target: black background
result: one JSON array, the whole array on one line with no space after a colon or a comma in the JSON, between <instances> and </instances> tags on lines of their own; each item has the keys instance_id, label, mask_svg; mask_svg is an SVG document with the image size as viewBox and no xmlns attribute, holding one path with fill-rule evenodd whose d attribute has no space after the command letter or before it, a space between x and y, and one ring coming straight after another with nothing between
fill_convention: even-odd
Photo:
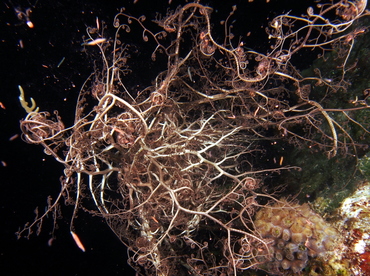
<instances>
[{"instance_id":1,"label":"black background","mask_svg":"<svg viewBox=\"0 0 370 276\"><path fill-rule=\"evenodd\" d=\"M55 197L59 191L59 178L64 168L52 158L44 154L41 147L24 143L19 137L11 142L9 138L20 133L19 122L26 114L20 105L18 99L18 84L24 88L26 98L33 97L40 108L51 112L57 108L67 126L71 124L77 95L83 83L94 70L94 48L88 49L92 53L86 54L82 45L87 26L95 26L96 18L107 23L109 29L113 31L112 22L115 15L123 5L130 14L137 16L145 14L148 20L155 18L156 12L165 13L168 7L173 8L185 1L173 1L170 5L167 0L152 1L140 0L135 4L131 1L50 0L8 1L0 3L0 65L1 71L0 100L6 109L0 109L0 161L6 162L6 166L0 165L0 216L1 221L0 248L0 274L5 275L136 275L127 265L127 256L126 249L101 218L80 214L76 227L76 231L86 248L85 254L78 249L69 232L69 215L72 208L64 208L65 215L59 222L60 227L56 232L56 238L51 246L47 246L52 220L45 220L44 230L38 238L34 233L29 240L25 239L17 240L15 232L27 222L34 218L33 210L38 206L40 212L44 210L47 196ZM299 16L309 5L310 1L283 0L267 1L256 0L251 4L246 0L232 1L201 1L200 3L214 7L212 18L216 29L222 30L218 21L225 19L235 3L238 9L233 17L235 34L249 47L265 52L269 45L264 28L273 16L290 10ZM140 58L131 62L133 67L143 68L131 76L128 82L143 86L144 78L155 76L154 67L145 67L145 62ZM31 7L32 13L30 18L34 25L32 29L27 26L25 21L17 18L15 9L25 10ZM141 33L137 33L137 43L140 48L142 44ZM150 55L154 47L149 44L147 54ZM64 56L64 62L57 67ZM143 69L150 68L149 73Z\"/></svg>"}]
</instances>

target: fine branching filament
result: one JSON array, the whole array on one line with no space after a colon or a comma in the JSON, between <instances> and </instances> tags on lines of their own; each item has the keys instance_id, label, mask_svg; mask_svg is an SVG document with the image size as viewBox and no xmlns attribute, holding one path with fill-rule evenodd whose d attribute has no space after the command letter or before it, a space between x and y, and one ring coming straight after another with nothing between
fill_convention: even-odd
<instances>
[{"instance_id":1,"label":"fine branching filament","mask_svg":"<svg viewBox=\"0 0 370 276\"><path fill-rule=\"evenodd\" d=\"M30 143L42 145L48 153L65 166L60 195L49 207L48 212L55 213L62 198L73 203L75 209L71 222L72 234L76 214L81 209L103 217L115 233L130 250L130 264L142 275L235 275L248 268L257 268L272 254L269 239L264 238L254 224L254 215L262 205L276 203L279 208L291 208L287 201L279 201L274 194L263 193L263 174L296 168L292 166L253 169L253 155L261 149L260 142L278 138L302 147L314 145L326 152L329 158L342 154L354 155L362 143L351 136L351 128L361 129L365 136L370 135L366 123L357 119L356 112L367 110L369 106L366 100L347 103L341 108L332 107L325 99L332 93L345 94L347 90L346 74L350 69L349 60L353 45L364 29L352 28L368 13L365 9L366 1L348 1L343 0L309 7L306 15L294 16L288 13L280 15L272 20L267 31L273 46L268 53L259 53L230 38L220 42L213 36L211 19L212 9L197 2L185 4L156 22L164 29L156 34L145 27L145 17L135 18L121 10L114 20L115 37L111 40L103 36L103 31L88 27L86 44L101 49L102 64L81 90L73 126L66 128L56 112L54 120L48 112L39 112L33 103L28 115L21 123L24 139ZM123 83L128 74L127 61L130 57L123 33L130 32L133 23L141 27L143 41L154 42L152 58L163 55L167 58L167 69L159 73L152 85L137 93L128 90ZM291 64L291 57L308 48L317 51L324 56L336 49L341 66L335 78L329 79L318 71L314 75L304 76ZM44 214L17 234L24 235L45 218ZM90 200L95 207L90 210L85 203Z\"/></svg>"}]
</instances>

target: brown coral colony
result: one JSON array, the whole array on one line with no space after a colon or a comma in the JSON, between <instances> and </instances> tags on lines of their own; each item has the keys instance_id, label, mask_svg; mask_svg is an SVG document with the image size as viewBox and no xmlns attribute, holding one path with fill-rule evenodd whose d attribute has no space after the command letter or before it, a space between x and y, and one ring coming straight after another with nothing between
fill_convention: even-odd
<instances>
[{"instance_id":1,"label":"brown coral colony","mask_svg":"<svg viewBox=\"0 0 370 276\"><path fill-rule=\"evenodd\" d=\"M262 262L261 268L274 273L290 270L295 273L299 272L306 266L308 259L325 254L333 250L336 243L339 238L338 232L332 227L320 216L310 209L308 204L299 205L295 204L289 204L283 201L270 206L263 207L256 215L254 224L261 237L270 241L269 246L269 250L265 252L266 256Z\"/></svg>"}]
</instances>

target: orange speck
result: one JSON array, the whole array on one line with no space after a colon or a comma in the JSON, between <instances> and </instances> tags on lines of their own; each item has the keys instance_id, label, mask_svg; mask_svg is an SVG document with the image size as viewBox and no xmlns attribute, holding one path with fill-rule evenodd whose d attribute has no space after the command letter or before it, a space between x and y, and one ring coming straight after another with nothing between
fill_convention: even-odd
<instances>
[{"instance_id":1,"label":"orange speck","mask_svg":"<svg viewBox=\"0 0 370 276\"><path fill-rule=\"evenodd\" d=\"M34 28L34 24L30 21L28 20L26 23L29 28Z\"/></svg>"},{"instance_id":2,"label":"orange speck","mask_svg":"<svg viewBox=\"0 0 370 276\"><path fill-rule=\"evenodd\" d=\"M150 217L157 223L159 223L159 222L154 216Z\"/></svg>"},{"instance_id":3,"label":"orange speck","mask_svg":"<svg viewBox=\"0 0 370 276\"><path fill-rule=\"evenodd\" d=\"M280 166L284 163L283 162L284 157L282 156L281 156L279 164Z\"/></svg>"},{"instance_id":4,"label":"orange speck","mask_svg":"<svg viewBox=\"0 0 370 276\"><path fill-rule=\"evenodd\" d=\"M94 40L93 40L86 43L85 45L89 45L90 46L100 44L106 41L106 38L99 38Z\"/></svg>"},{"instance_id":5,"label":"orange speck","mask_svg":"<svg viewBox=\"0 0 370 276\"><path fill-rule=\"evenodd\" d=\"M9 138L9 141L13 141L19 137L19 134L16 134L12 136Z\"/></svg>"},{"instance_id":6,"label":"orange speck","mask_svg":"<svg viewBox=\"0 0 370 276\"><path fill-rule=\"evenodd\" d=\"M85 252L85 248L77 235L78 234L76 234L72 231L70 231L71 234L78 247L84 252Z\"/></svg>"}]
</instances>

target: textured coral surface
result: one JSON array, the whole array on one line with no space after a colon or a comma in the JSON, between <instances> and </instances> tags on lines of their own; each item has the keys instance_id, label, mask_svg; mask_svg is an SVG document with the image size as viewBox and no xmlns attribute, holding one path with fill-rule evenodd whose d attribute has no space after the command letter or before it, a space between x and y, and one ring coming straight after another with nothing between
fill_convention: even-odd
<instances>
[{"instance_id":1,"label":"textured coral surface","mask_svg":"<svg viewBox=\"0 0 370 276\"><path fill-rule=\"evenodd\" d=\"M320 216L311 210L308 204L298 205L290 205L286 202L280 202L271 206L265 207L257 212L255 220L255 228L260 234L270 245L270 252L266 252L266 256L261 261L261 268L269 272L276 274L282 274L285 272L299 273L306 266L309 259L326 253L334 250L338 237L338 232L332 227Z\"/></svg>"}]
</instances>

